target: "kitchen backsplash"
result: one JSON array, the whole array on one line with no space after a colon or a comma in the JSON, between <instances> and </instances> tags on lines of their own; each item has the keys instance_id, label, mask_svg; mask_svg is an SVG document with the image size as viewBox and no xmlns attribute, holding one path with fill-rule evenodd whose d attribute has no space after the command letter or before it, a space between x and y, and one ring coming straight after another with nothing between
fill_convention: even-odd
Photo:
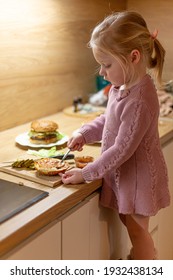
<instances>
[{"instance_id":1,"label":"kitchen backsplash","mask_svg":"<svg viewBox=\"0 0 173 280\"><path fill-rule=\"evenodd\" d=\"M138 11L145 17L151 32L156 28L159 30L158 37L164 45L166 52L166 56L163 76L165 81L173 80L172 66L173 62L172 47L173 42L172 29L173 20L172 15L172 0L164 1L160 1L158 6L158 1L116 0L65 0L67 1L59 0L7 0L1 1L0 16L0 121L0 131L58 112L72 104L74 97L81 96L83 101L87 101L88 95L97 91L95 78L96 74L97 65L87 44L89 40L91 31L95 25L107 15L114 11L128 9Z\"/></svg>"},{"instance_id":2,"label":"kitchen backsplash","mask_svg":"<svg viewBox=\"0 0 173 280\"><path fill-rule=\"evenodd\" d=\"M112 11L125 9L126 5L126 1L110 0L87 0L69 0L71 1L53 0L8 0L1 1L0 16L1 21L0 28L0 116L1 121L0 126L0 131L28 122L31 120L53 114L72 104L74 96L81 96L85 102L88 94L96 91L95 78L96 63L93 58L91 51L87 46L90 36L91 31L95 24Z\"/></svg>"}]
</instances>

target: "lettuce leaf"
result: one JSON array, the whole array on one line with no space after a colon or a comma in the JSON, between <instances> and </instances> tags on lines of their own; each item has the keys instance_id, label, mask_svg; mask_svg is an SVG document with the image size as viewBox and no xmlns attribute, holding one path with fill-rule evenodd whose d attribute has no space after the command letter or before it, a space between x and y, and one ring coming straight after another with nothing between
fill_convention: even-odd
<instances>
[{"instance_id":1,"label":"lettuce leaf","mask_svg":"<svg viewBox=\"0 0 173 280\"><path fill-rule=\"evenodd\" d=\"M63 154L62 155L65 153L63 152L60 153L60 152L56 150L56 146L54 146L49 149L41 149L37 151L33 150L30 150L30 148L27 152L27 154L38 156L44 158L55 156Z\"/></svg>"}]
</instances>

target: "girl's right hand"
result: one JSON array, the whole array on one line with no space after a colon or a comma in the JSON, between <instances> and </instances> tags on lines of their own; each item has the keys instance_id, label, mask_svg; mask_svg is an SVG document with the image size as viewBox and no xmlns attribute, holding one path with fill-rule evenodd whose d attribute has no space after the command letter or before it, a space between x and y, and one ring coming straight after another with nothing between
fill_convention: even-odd
<instances>
[{"instance_id":1,"label":"girl's right hand","mask_svg":"<svg viewBox=\"0 0 173 280\"><path fill-rule=\"evenodd\" d=\"M82 151L83 149L84 143L85 145L85 140L82 134L78 132L75 132L74 134L69 140L67 144L68 148L72 151Z\"/></svg>"}]
</instances>

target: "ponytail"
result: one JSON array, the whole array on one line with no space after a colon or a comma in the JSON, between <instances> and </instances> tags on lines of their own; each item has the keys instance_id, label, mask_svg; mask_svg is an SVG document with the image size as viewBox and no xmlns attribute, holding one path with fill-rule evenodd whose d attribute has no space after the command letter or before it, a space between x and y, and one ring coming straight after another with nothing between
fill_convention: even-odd
<instances>
[{"instance_id":1,"label":"ponytail","mask_svg":"<svg viewBox=\"0 0 173 280\"><path fill-rule=\"evenodd\" d=\"M153 54L149 62L148 68L151 69L152 69L152 75L154 79L155 80L157 85L160 86L162 82L162 76L164 61L165 55L165 51L163 47L157 39L156 38L151 40L153 40Z\"/></svg>"}]
</instances>

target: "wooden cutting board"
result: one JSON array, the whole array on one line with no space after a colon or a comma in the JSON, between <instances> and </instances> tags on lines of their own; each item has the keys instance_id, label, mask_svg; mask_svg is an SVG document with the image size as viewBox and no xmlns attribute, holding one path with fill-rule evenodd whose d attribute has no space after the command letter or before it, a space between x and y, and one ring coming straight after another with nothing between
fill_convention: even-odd
<instances>
[{"instance_id":1,"label":"wooden cutting board","mask_svg":"<svg viewBox=\"0 0 173 280\"><path fill-rule=\"evenodd\" d=\"M96 109L96 111L83 113L80 112L82 111L74 112L74 107L72 106L70 107L68 107L63 110L63 112L67 115L75 117L94 119L96 117L104 113L105 111L105 107L96 107L92 106Z\"/></svg>"},{"instance_id":2,"label":"wooden cutting board","mask_svg":"<svg viewBox=\"0 0 173 280\"><path fill-rule=\"evenodd\" d=\"M51 187L55 187L61 184L61 178L59 175L53 176L49 176L41 175L35 170L29 170L25 169L13 168L10 166L0 166L0 171L13 175L19 177L32 181L38 183Z\"/></svg>"}]
</instances>

